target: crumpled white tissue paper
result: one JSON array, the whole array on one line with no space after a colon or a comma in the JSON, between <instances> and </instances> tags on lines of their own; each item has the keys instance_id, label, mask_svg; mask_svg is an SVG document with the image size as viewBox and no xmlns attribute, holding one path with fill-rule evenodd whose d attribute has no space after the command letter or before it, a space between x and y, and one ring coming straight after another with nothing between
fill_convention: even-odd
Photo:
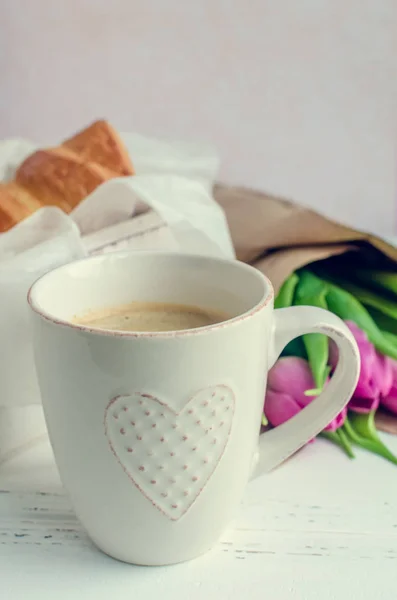
<instances>
[{"instance_id":1,"label":"crumpled white tissue paper","mask_svg":"<svg viewBox=\"0 0 397 600\"><path fill-rule=\"evenodd\" d=\"M22 406L35 405L41 411L39 391L35 373L26 295L30 286L37 277L55 267L86 255L120 247L115 241L131 236L132 231L152 229L161 231L161 235L145 236L135 235L133 247L153 248L234 258L234 252L226 220L222 210L212 197L212 187L217 173L219 161L217 154L209 146L155 140L133 133L121 134L135 166L136 175L108 181L94 191L68 216L59 209L52 207L43 208L7 232L0 235L0 459L16 449L14 442L24 430ZM0 180L11 180L19 164L37 147L31 142L19 139L0 142ZM19 416L15 421L15 435L13 439L10 414L4 415L4 410L13 410ZM152 211L132 218L138 206L147 205ZM40 434L37 423L31 432L32 438ZM7 422L7 435L2 435L1 422ZM32 422L32 407L28 419Z\"/></svg>"}]
</instances>

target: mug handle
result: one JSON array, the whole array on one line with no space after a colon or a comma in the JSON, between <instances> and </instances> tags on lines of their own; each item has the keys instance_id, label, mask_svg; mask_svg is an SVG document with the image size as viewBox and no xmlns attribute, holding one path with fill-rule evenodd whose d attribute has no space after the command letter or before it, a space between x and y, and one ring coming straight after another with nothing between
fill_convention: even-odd
<instances>
[{"instance_id":1,"label":"mug handle","mask_svg":"<svg viewBox=\"0 0 397 600\"><path fill-rule=\"evenodd\" d=\"M326 427L345 406L351 397L357 384L360 370L360 357L358 347L353 336L348 328L339 317L324 309L305 306L276 309L273 330L273 346L270 351L269 362L269 369L274 364L285 346L293 339L306 333L320 333L329 336L337 345L339 352L338 364L329 384L325 388L312 402L295 416L278 427L260 435L253 478L276 467L285 460Z\"/></svg>"}]
</instances>

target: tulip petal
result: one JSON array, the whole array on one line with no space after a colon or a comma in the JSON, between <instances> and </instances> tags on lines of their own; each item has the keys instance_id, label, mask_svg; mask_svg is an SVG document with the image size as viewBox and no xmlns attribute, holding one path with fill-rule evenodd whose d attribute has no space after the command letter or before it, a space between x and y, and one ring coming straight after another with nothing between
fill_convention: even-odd
<instances>
[{"instance_id":1,"label":"tulip petal","mask_svg":"<svg viewBox=\"0 0 397 600\"><path fill-rule=\"evenodd\" d=\"M335 369L338 362L339 356L338 348L336 344L333 340L329 339L329 359L328 361L333 371Z\"/></svg>"},{"instance_id":2,"label":"tulip petal","mask_svg":"<svg viewBox=\"0 0 397 600\"><path fill-rule=\"evenodd\" d=\"M392 388L393 384L394 377L392 363L392 359L377 352L377 362L375 371L373 375L374 380L377 380L381 397L387 396Z\"/></svg>"},{"instance_id":3,"label":"tulip petal","mask_svg":"<svg viewBox=\"0 0 397 600\"><path fill-rule=\"evenodd\" d=\"M345 323L349 328L355 339L358 344L361 343L365 343L369 342L367 334L353 321L349 320L348 319Z\"/></svg>"},{"instance_id":4,"label":"tulip petal","mask_svg":"<svg viewBox=\"0 0 397 600\"><path fill-rule=\"evenodd\" d=\"M372 355L375 351L373 344L369 341L366 333L362 330L352 321L345 321L345 323L348 327L353 335L359 348L360 352L361 359L368 354ZM329 363L333 369L335 368L338 361L338 350L337 346L333 340L330 340L329 347Z\"/></svg>"},{"instance_id":5,"label":"tulip petal","mask_svg":"<svg viewBox=\"0 0 397 600\"><path fill-rule=\"evenodd\" d=\"M379 407L380 397L378 394L378 397L368 398L361 398L357 396L353 396L353 398L349 401L348 405L348 409L354 412L365 414L377 409Z\"/></svg>"},{"instance_id":6,"label":"tulip petal","mask_svg":"<svg viewBox=\"0 0 397 600\"><path fill-rule=\"evenodd\" d=\"M377 398L380 393L379 381L373 376L377 374L378 366L378 361L376 351L372 345L366 346L359 346L361 362L359 379L356 387L355 394L356 396L364 398Z\"/></svg>"},{"instance_id":7,"label":"tulip petal","mask_svg":"<svg viewBox=\"0 0 397 600\"><path fill-rule=\"evenodd\" d=\"M269 422L275 427L287 421L300 412L301 408L297 403L292 396L286 393L278 392L271 389L267 389L264 408L265 414Z\"/></svg>"},{"instance_id":8,"label":"tulip petal","mask_svg":"<svg viewBox=\"0 0 397 600\"><path fill-rule=\"evenodd\" d=\"M385 398L381 398L381 404L391 412L395 414L397 414L397 389L394 388L393 393L394 391L394 395L390 395Z\"/></svg>"},{"instance_id":9,"label":"tulip petal","mask_svg":"<svg viewBox=\"0 0 397 600\"><path fill-rule=\"evenodd\" d=\"M335 432L338 429L344 424L347 414L347 408L345 407L327 426L324 430L325 431Z\"/></svg>"},{"instance_id":10,"label":"tulip petal","mask_svg":"<svg viewBox=\"0 0 397 600\"><path fill-rule=\"evenodd\" d=\"M347 325L353 334L355 338L359 348L361 362L359 378L353 398L349 404L349 408L354 411L363 413L368 412L377 408L379 404L379 398L388 394L391 388L393 377L390 359L377 352L374 346L368 339L367 334L363 331L352 321L346 321ZM330 361L332 366L336 366L338 355L335 344L330 344Z\"/></svg>"},{"instance_id":11,"label":"tulip petal","mask_svg":"<svg viewBox=\"0 0 397 600\"><path fill-rule=\"evenodd\" d=\"M381 399L381 404L386 408L397 415L397 361L390 359L389 360L392 376L392 383L391 387L387 393L385 393Z\"/></svg>"},{"instance_id":12,"label":"tulip petal","mask_svg":"<svg viewBox=\"0 0 397 600\"><path fill-rule=\"evenodd\" d=\"M391 388L389 389L388 393L384 395L381 399L381 404L393 413L397 414L397 361L390 359L390 365L393 379Z\"/></svg>"},{"instance_id":13,"label":"tulip petal","mask_svg":"<svg viewBox=\"0 0 397 600\"><path fill-rule=\"evenodd\" d=\"M294 398L302 408L311 402L311 398L305 396L305 391L314 387L314 381L309 364L306 360L298 357L291 357L290 356L279 359L269 372L268 377L268 388L274 391L288 394Z\"/></svg>"}]
</instances>

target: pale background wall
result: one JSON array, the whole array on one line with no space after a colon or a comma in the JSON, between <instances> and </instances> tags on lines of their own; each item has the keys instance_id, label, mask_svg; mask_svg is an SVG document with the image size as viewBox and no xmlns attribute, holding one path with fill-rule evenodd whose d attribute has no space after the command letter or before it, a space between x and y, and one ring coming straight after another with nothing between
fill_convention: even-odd
<instances>
[{"instance_id":1,"label":"pale background wall","mask_svg":"<svg viewBox=\"0 0 397 600\"><path fill-rule=\"evenodd\" d=\"M121 129L180 139L202 139L216 144L222 157L222 180L248 184L293 198L362 227L389 234L395 230L397 102L397 3L393 0L211 0L67 0L0 0L0 136L28 136L39 141L56 140L102 115Z\"/></svg>"}]
</instances>

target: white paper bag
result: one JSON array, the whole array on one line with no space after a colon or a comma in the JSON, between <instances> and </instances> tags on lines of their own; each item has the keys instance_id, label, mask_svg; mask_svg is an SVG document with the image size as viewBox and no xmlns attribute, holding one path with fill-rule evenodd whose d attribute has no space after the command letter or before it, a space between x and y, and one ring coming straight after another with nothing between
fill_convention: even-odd
<instances>
[{"instance_id":1,"label":"white paper bag","mask_svg":"<svg viewBox=\"0 0 397 600\"><path fill-rule=\"evenodd\" d=\"M173 175L136 175L136 176L113 179L100 186L75 209L71 216L85 234L92 233L112 224L123 222L132 216L138 202L148 205L168 227L180 252L228 257L234 257L234 252L224 212L214 200L201 182L185 177Z\"/></svg>"}]
</instances>

